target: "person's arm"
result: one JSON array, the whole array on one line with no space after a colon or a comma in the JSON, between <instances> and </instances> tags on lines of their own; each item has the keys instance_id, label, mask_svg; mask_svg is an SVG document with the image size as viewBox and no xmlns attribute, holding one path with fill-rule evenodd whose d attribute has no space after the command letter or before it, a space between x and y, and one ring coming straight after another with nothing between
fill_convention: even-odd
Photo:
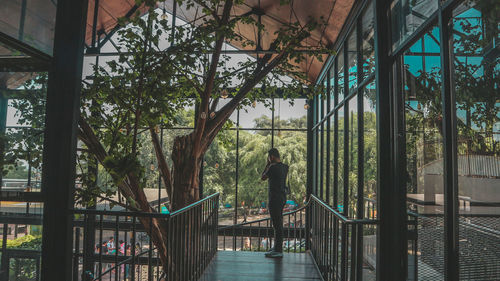
<instances>
[{"instance_id":1,"label":"person's arm","mask_svg":"<svg viewBox=\"0 0 500 281\"><path fill-rule=\"evenodd\" d=\"M268 179L269 177L269 170L271 167L273 163L270 162L269 157L267 160L267 164L261 176L261 180L263 181Z\"/></svg>"},{"instance_id":2,"label":"person's arm","mask_svg":"<svg viewBox=\"0 0 500 281\"><path fill-rule=\"evenodd\" d=\"M268 179L268 173L267 175L268 171L269 173L270 163L268 162L261 176L261 180L264 181Z\"/></svg>"}]
</instances>

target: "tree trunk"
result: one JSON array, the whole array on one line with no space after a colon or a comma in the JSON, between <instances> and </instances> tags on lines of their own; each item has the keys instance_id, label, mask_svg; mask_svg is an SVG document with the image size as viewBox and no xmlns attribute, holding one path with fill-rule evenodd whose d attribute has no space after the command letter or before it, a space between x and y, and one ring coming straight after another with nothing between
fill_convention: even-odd
<instances>
[{"instance_id":1,"label":"tree trunk","mask_svg":"<svg viewBox=\"0 0 500 281\"><path fill-rule=\"evenodd\" d=\"M171 207L174 211L196 202L200 199L199 190L199 176L203 152L199 149L196 149L197 146L195 140L194 133L188 135L176 137L172 150L173 170L173 194L171 202L172 206Z\"/></svg>"},{"instance_id":2,"label":"tree trunk","mask_svg":"<svg viewBox=\"0 0 500 281\"><path fill-rule=\"evenodd\" d=\"M168 226L167 221L161 218L152 218L138 217L139 222L143 225L150 238L157 249L164 271L167 272L171 269L175 268L174 263L177 262L172 259L171 253L168 252L169 235L168 234ZM154 213L155 211L150 205L143 190L140 186L138 179L134 174L130 173L125 180L121 181L118 185L119 190L126 196L135 201L134 208L135 210L149 213ZM103 160L108 156L106 152L92 129L84 119L80 118L79 123L80 132L79 133L79 138L85 143L88 148L90 153L98 160L100 164L107 168ZM179 272L173 272L173 276L178 276Z\"/></svg>"}]
</instances>

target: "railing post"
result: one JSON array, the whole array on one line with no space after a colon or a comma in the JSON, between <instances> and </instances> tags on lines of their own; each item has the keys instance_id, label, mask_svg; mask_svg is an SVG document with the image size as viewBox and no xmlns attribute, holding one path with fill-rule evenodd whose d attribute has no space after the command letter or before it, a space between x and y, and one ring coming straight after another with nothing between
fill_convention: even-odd
<instances>
[{"instance_id":1,"label":"railing post","mask_svg":"<svg viewBox=\"0 0 500 281\"><path fill-rule=\"evenodd\" d=\"M84 222L83 258L82 281L91 281L91 277L90 273L94 274L94 262L93 258L95 241L95 215L85 215Z\"/></svg>"},{"instance_id":2,"label":"railing post","mask_svg":"<svg viewBox=\"0 0 500 281\"><path fill-rule=\"evenodd\" d=\"M79 241L80 243L80 228L76 228L75 230L74 239L74 246L73 265L73 281L77 281L78 280L79 262L79 256L80 252L79 250L80 246Z\"/></svg>"}]
</instances>

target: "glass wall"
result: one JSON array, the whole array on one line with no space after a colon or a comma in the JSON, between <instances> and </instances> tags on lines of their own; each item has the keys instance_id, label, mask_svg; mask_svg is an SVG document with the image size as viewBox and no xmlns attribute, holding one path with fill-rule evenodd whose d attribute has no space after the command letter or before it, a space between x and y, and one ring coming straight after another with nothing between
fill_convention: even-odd
<instances>
[{"instance_id":1,"label":"glass wall","mask_svg":"<svg viewBox=\"0 0 500 281\"><path fill-rule=\"evenodd\" d=\"M313 133L314 137L320 139L323 131L330 132L329 149L323 149L314 161L321 163L323 159L331 159L323 162L328 166L320 170L315 170L315 173L324 174L329 171L330 179L327 184L323 181L314 182L313 190L318 191L316 195L346 217L353 219L360 219L364 218L375 219L377 215L376 193L377 161L377 136L376 129L374 67L375 63L374 46L374 7L372 1L367 1L359 13L358 18L348 32L344 42L338 42L335 56L331 57L328 68L325 68L321 84L331 86L325 88L325 92L320 98L331 99L331 108L319 116L329 116L329 118L315 118ZM356 264L363 263L362 270L363 278L367 280L375 280L376 258L376 227L372 225L356 229L338 224L339 244L345 243L350 247L357 243L359 255L355 255L339 245L339 263L343 254L350 260L346 265L347 276L353 276L355 270L353 258L357 259ZM327 190L323 194L320 190ZM358 233L353 236L354 230ZM343 265L339 264L339 270Z\"/></svg>"},{"instance_id":2,"label":"glass wall","mask_svg":"<svg viewBox=\"0 0 500 281\"><path fill-rule=\"evenodd\" d=\"M500 279L500 201L500 84L499 27L500 15L493 7L499 7L499 1L469 1L460 5L453 10L452 26L453 42L452 46L453 58L454 95L456 104L457 136L457 172L459 212L459 244L460 280L495 280Z\"/></svg>"},{"instance_id":3,"label":"glass wall","mask_svg":"<svg viewBox=\"0 0 500 281\"><path fill-rule=\"evenodd\" d=\"M205 156L203 172L203 186L204 196L220 191L222 208L219 215L219 224L230 224L259 219L268 216L267 205L267 181L261 181L260 176L265 166L268 150L274 146L279 150L283 162L289 165L291 193L287 198L297 204L288 204L286 208L295 208L304 204L306 192L306 179L303 175L307 173L307 107L304 99L286 100L278 98L257 102L245 107L234 113L233 126L219 134ZM264 106L274 104L274 109Z\"/></svg>"},{"instance_id":4,"label":"glass wall","mask_svg":"<svg viewBox=\"0 0 500 281\"><path fill-rule=\"evenodd\" d=\"M45 125L45 104L46 98L44 89L47 82L47 73L21 73L34 78L24 83L14 79L7 79L6 83L0 86L0 131L1 137L0 154L2 166L0 177L0 280L39 280L42 239L42 226L43 203L41 193L41 177L43 142L43 136ZM0 72L0 77L5 73Z\"/></svg>"},{"instance_id":5,"label":"glass wall","mask_svg":"<svg viewBox=\"0 0 500 281\"><path fill-rule=\"evenodd\" d=\"M439 34L438 28L433 27L402 55L402 76L401 94L404 95L405 109L406 166L407 175L406 188L408 207L408 212L416 222L416 238L410 245L416 245L415 253L408 258L409 273L415 273L419 280L444 280L444 243L440 237L444 237L443 208L444 189L443 174L443 147L441 81Z\"/></svg>"},{"instance_id":6,"label":"glass wall","mask_svg":"<svg viewBox=\"0 0 500 281\"><path fill-rule=\"evenodd\" d=\"M34 48L48 54L52 55L54 36L55 20L57 1L53 0L3 0L0 11L0 30L7 35L29 45Z\"/></svg>"},{"instance_id":7,"label":"glass wall","mask_svg":"<svg viewBox=\"0 0 500 281\"><path fill-rule=\"evenodd\" d=\"M219 217L219 222L226 225L259 219L268 216L267 205L267 181L261 181L260 176L266 164L267 151L274 146L280 151L283 162L290 166L290 184L292 194L288 196L293 203L286 207L294 209L305 204L306 186L307 160L307 107L304 99L300 98L294 100L275 98L252 102L234 112L230 119L232 123L217 136L204 156L201 183L204 196L219 192L221 207ZM146 178L144 189L149 202L160 211L169 209L167 194L160 178L156 157L147 131L140 136L141 146L140 161L145 168ZM170 156L175 137L191 134L194 123L194 105L177 112L177 125L164 124L158 127L159 135L168 164L172 165ZM103 168L99 166L98 179L98 187L109 191L115 201L126 202L118 193L112 181ZM105 201L99 200L99 208L121 210L121 206ZM225 99L217 106L221 107L230 99ZM84 169L79 175L88 174ZM272 106L274 101L274 111Z\"/></svg>"},{"instance_id":8,"label":"glass wall","mask_svg":"<svg viewBox=\"0 0 500 281\"><path fill-rule=\"evenodd\" d=\"M408 217L399 234L408 238L404 249L400 249L408 258L404 261L406 280L500 280L500 227L500 91L499 14L500 0L481 1L395 0L388 5L390 26L389 62L391 71L387 77L391 89L389 93L376 93L379 82L375 78L375 38L380 35L374 32L374 0L360 3L353 15L352 24L344 27L336 52L325 65L319 84L329 79L334 97L334 106L330 109L331 148L328 155L331 160L331 185L332 207L349 218L379 218L377 211L377 192L386 188L377 185L378 174L393 177L395 186L392 190L402 190L405 200L397 208ZM377 236L374 226L363 229L363 272L369 267L375 268ZM377 124L380 114L377 110L377 94L390 96L391 102L390 109L390 123ZM391 143L392 163L377 163L377 146L384 142ZM380 126L389 126L392 135L383 137L378 135ZM320 118L315 120L314 135L319 135L324 121ZM373 276L363 274L362 280L375 280ZM315 191L322 182L314 182ZM394 172L386 172L394 166Z\"/></svg>"}]
</instances>

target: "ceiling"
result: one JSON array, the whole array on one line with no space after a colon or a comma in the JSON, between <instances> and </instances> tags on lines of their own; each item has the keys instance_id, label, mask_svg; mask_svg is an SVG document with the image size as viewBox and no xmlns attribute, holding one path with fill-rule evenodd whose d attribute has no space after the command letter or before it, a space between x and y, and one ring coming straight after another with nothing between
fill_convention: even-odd
<instances>
[{"instance_id":1,"label":"ceiling","mask_svg":"<svg viewBox=\"0 0 500 281\"><path fill-rule=\"evenodd\" d=\"M274 37L274 32L286 23L298 21L303 24L311 17L315 19L323 18L327 23L326 29L315 30L305 45L311 47L318 46L320 42L330 46L335 42L353 5L354 0L296 0L286 5L280 5L280 0L246 0L243 4L235 6L232 11L232 15L242 15L254 9L258 9L264 13L261 20L265 27L266 31L262 36L262 49L267 50ZM132 14L137 11L144 13L144 9L138 8L133 0L98 0L99 8L97 19L97 30L108 33L115 28L118 18ZM306 72L309 82L315 82L322 69L323 63L309 56L306 61L298 65L302 71ZM177 16L186 21L196 23L197 16L200 12L193 8L189 10L182 6L177 8ZM253 41L257 42L257 32L253 26L240 24L236 28L240 35ZM89 0L89 10L87 20L87 32L86 40L89 45L92 40L92 28L94 13L95 0ZM171 13L173 9L173 0L167 0L159 7L163 7ZM256 47L244 47L236 42L228 42L240 49L252 50Z\"/></svg>"},{"instance_id":2,"label":"ceiling","mask_svg":"<svg viewBox=\"0 0 500 281\"><path fill-rule=\"evenodd\" d=\"M256 9L262 12L262 22L267 30L262 36L262 49L267 50L274 37L274 31L278 30L284 24L297 21L304 23L311 17L317 19L323 17L327 22L326 28L314 31L311 37L305 42L306 47L316 46L321 42L326 45L332 45L336 40L352 7L355 0L292 0L286 5L280 5L280 0L246 0L243 4L237 5L232 9L232 15L240 15ZM29 1L26 9L23 32L19 32L20 28L22 4L22 0L8 0L6 6L0 8L0 27L3 32L30 45L35 49L49 55L52 53L55 19L55 0L45 0ZM147 10L143 7L137 7L134 0L89 0L86 36L86 45L92 45L92 28L96 1L98 2L97 25L97 30L101 39L107 34L117 29L117 23L119 18L136 14L144 14ZM309 56L306 61L298 65L302 71L306 72L309 82L315 82L322 69L323 63ZM240 35L253 41L257 41L257 33L254 26L239 24L237 30ZM177 16L187 21L196 23L196 9L187 9L181 6L177 8ZM13 79L17 82L6 83L10 87L17 87L22 81L23 75L14 75L14 73L4 72L0 74L2 80ZM159 4L171 13L174 0L166 0L164 4ZM253 50L250 46L244 47L235 42L227 42L240 49ZM0 52L3 56L9 55L10 51L2 46ZM17 38L21 33L25 35Z\"/></svg>"}]
</instances>

